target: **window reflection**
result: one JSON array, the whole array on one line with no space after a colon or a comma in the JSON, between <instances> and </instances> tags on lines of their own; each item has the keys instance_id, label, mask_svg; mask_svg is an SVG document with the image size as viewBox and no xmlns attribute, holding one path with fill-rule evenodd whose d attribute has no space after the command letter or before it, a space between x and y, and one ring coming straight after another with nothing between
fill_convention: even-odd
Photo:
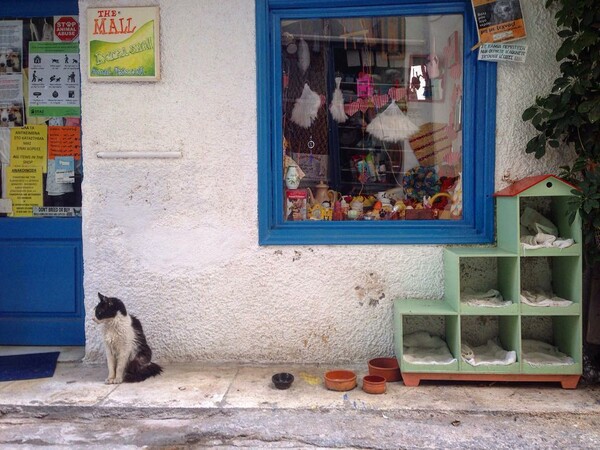
<instances>
[{"instance_id":1,"label":"window reflection","mask_svg":"<svg viewBox=\"0 0 600 450\"><path fill-rule=\"evenodd\" d=\"M328 220L446 220L462 218L461 157L462 140L461 129L462 69L461 65L462 17L458 15L344 18L336 19L285 20L281 24L281 44L284 165L281 178L284 185L284 217L287 221Z\"/></svg>"}]
</instances>

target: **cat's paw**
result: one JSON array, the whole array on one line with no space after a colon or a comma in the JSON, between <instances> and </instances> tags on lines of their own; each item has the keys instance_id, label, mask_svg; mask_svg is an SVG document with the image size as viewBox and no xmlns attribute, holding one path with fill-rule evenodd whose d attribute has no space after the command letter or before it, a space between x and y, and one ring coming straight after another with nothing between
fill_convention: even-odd
<instances>
[{"instance_id":1,"label":"cat's paw","mask_svg":"<svg viewBox=\"0 0 600 450\"><path fill-rule=\"evenodd\" d=\"M109 378L111 377L107 378L105 381L105 384L114 384L114 378Z\"/></svg>"},{"instance_id":2,"label":"cat's paw","mask_svg":"<svg viewBox=\"0 0 600 450\"><path fill-rule=\"evenodd\" d=\"M113 384L121 384L123 382L123 378L121 377L115 377L114 381L113 379Z\"/></svg>"}]
</instances>

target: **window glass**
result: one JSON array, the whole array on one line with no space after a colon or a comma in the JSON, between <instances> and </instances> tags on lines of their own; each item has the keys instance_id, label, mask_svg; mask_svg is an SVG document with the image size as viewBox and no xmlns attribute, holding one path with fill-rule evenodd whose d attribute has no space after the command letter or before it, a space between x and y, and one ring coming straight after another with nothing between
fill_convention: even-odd
<instances>
[{"instance_id":1,"label":"window glass","mask_svg":"<svg viewBox=\"0 0 600 450\"><path fill-rule=\"evenodd\" d=\"M345 0L318 2L311 0L257 0L257 41L259 212L259 242L265 244L476 243L493 241L493 213L496 65L477 61L477 37L471 1Z\"/></svg>"},{"instance_id":2,"label":"window glass","mask_svg":"<svg viewBox=\"0 0 600 450\"><path fill-rule=\"evenodd\" d=\"M78 16L68 15L55 16L2 18L0 25L0 217L72 217L81 215L81 188L82 176L80 107L79 34Z\"/></svg>"},{"instance_id":3,"label":"window glass","mask_svg":"<svg viewBox=\"0 0 600 450\"><path fill-rule=\"evenodd\" d=\"M287 20L281 22L281 40L284 158L281 177L284 183L285 221L317 220L449 220L462 218L462 199L460 191L460 175L462 171L461 102L462 79L461 60L463 31L462 16L449 14L432 16L401 16Z\"/></svg>"}]
</instances>

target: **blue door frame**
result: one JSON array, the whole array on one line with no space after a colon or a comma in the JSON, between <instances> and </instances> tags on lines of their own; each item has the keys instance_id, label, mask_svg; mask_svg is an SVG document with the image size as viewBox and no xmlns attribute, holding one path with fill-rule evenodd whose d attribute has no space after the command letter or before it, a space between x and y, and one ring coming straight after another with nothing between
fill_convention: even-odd
<instances>
[{"instance_id":1,"label":"blue door frame","mask_svg":"<svg viewBox=\"0 0 600 450\"><path fill-rule=\"evenodd\" d=\"M81 228L81 218L16 218L0 217L0 345L84 345L83 266ZM48 17L58 15L78 15L78 0L2 0L0 19L23 19L31 17Z\"/></svg>"}]
</instances>

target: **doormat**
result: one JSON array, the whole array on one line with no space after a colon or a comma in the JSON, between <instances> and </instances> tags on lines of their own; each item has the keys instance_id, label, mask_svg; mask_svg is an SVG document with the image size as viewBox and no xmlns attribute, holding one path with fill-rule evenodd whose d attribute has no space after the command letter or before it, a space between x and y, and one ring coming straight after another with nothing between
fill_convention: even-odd
<instances>
[{"instance_id":1,"label":"doormat","mask_svg":"<svg viewBox=\"0 0 600 450\"><path fill-rule=\"evenodd\" d=\"M47 353L38 353L18 355L0 356L0 382L5 381L21 380L53 377L58 357L61 352L49 352Z\"/></svg>"}]
</instances>

